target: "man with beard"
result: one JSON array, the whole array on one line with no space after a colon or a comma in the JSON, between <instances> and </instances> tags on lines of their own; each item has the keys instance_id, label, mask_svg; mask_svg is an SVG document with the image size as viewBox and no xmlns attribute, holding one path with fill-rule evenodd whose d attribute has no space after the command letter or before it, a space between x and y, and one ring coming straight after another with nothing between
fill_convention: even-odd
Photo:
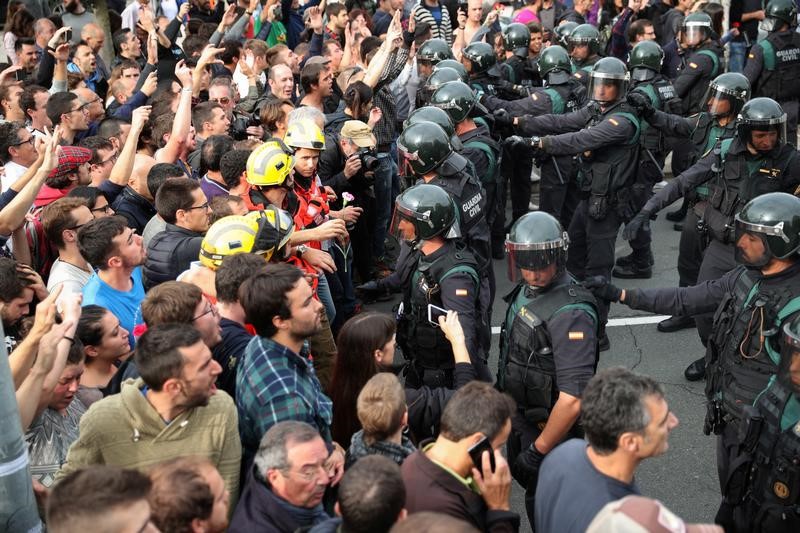
<instances>
[{"instance_id":1,"label":"man with beard","mask_svg":"<svg viewBox=\"0 0 800 533\"><path fill-rule=\"evenodd\" d=\"M110 310L117 318L126 330L133 331L135 326L141 319L138 309L144 297L141 265L145 262L146 254L142 239L134 230L128 227L124 218L119 216L94 219L78 230L78 245L81 254L96 270L83 289L83 305L93 304L102 306ZM132 334L129 339L132 349L135 342Z\"/></svg>"},{"instance_id":2,"label":"man with beard","mask_svg":"<svg viewBox=\"0 0 800 533\"><path fill-rule=\"evenodd\" d=\"M327 472L335 471L334 478L337 483L342 474L344 463L344 449L331 439L332 402L323 392L308 352L306 340L320 329L323 304L313 297L312 287L301 270L291 265L281 263L267 265L242 285L239 291L240 302L246 313L246 322L253 325L256 335L247 346L242 363L237 369L236 396L243 450L243 472L248 473L263 436L278 423L290 420L309 423L315 427L324 440L330 453L326 465Z\"/></svg>"},{"instance_id":3,"label":"man with beard","mask_svg":"<svg viewBox=\"0 0 800 533\"><path fill-rule=\"evenodd\" d=\"M60 14L63 26L72 28L72 44L80 42L83 29L87 24L95 22L94 14L83 5L81 0L62 0L62 4L60 7L60 13L58 13L59 8L56 8L56 14Z\"/></svg>"},{"instance_id":4,"label":"man with beard","mask_svg":"<svg viewBox=\"0 0 800 533\"><path fill-rule=\"evenodd\" d=\"M16 328L21 320L30 313L30 305L35 294L40 300L47 297L47 291L40 277L28 267L10 258L0 258L0 312L7 349L10 354L18 342L15 334Z\"/></svg>"},{"instance_id":5,"label":"man with beard","mask_svg":"<svg viewBox=\"0 0 800 533\"><path fill-rule=\"evenodd\" d=\"M190 455L208 458L220 473L231 496L231 506L238 495L241 448L237 430L235 406L227 394L216 389L215 380L221 369L196 329L186 324L164 324L149 329L139 340L134 358L141 377L123 383L121 392L96 402L81 419L79 436L69 451L66 462L56 478L62 478L86 466L101 464L140 469L174 458Z\"/></svg>"}]
</instances>

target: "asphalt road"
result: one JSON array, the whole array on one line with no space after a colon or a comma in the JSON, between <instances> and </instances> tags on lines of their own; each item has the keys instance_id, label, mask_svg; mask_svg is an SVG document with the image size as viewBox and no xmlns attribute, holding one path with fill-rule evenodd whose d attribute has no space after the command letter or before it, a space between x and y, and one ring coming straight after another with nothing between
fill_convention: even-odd
<instances>
[{"instance_id":1,"label":"asphalt road","mask_svg":"<svg viewBox=\"0 0 800 533\"><path fill-rule=\"evenodd\" d=\"M612 304L608 332L612 348L600 355L599 368L622 366L654 378L664 387L670 407L680 421L669 437L669 450L662 456L646 460L637 471L636 481L643 494L660 500L674 512L689 522L712 522L719 502L719 490L716 472L714 438L702 434L702 426L705 413L703 383L689 383L683 376L684 367L705 353L695 328L667 334L657 331L652 315L632 310L623 305ZM655 262L653 277L648 280L613 280L621 288L678 286L676 265L680 235L663 216L673 206L660 214L658 220L652 222ZM505 260L494 260L494 267L498 288L492 319L493 327L501 324L506 308L500 297L511 290L513 284L508 280ZM515 484L512 490L512 506L522 516L524 532L530 530L525 513L522 488ZM492 374L496 374L498 336L494 334L490 362ZM617 257L629 253L627 243L620 238L617 243ZM367 306L375 310L390 311L393 302ZM634 316L652 323L628 323Z\"/></svg>"}]
</instances>

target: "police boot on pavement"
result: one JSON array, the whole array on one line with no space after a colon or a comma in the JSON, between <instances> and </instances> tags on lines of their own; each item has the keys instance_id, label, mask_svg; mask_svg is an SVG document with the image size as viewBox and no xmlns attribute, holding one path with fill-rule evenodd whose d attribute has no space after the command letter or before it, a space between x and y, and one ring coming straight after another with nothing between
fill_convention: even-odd
<instances>
[{"instance_id":1,"label":"police boot on pavement","mask_svg":"<svg viewBox=\"0 0 800 533\"><path fill-rule=\"evenodd\" d=\"M548 136L528 138L512 137L506 142L531 146L535 150L551 155L578 154L583 197L571 221L568 231L571 243L568 270L579 279L595 276L610 278L614 262L616 235L621 224L630 220L639 209L631 192L638 176L641 126L636 110L624 101L630 76L623 62L615 58L603 58L596 63L590 75L589 93L592 103L580 110L566 115L545 115L518 121L518 129L527 134ZM599 308L601 330L600 350L608 349L609 343L604 331L608 313L608 305L601 301Z\"/></svg>"},{"instance_id":2,"label":"police boot on pavement","mask_svg":"<svg viewBox=\"0 0 800 533\"><path fill-rule=\"evenodd\" d=\"M650 218L662 207L671 203L687 190L699 191L692 212L698 217L697 230L706 245L698 275L698 283L718 278L736 266L734 257L735 245L733 229L734 217L749 200L766 193L778 191L794 193L800 183L800 158L794 148L785 142L785 115L776 101L766 98L756 98L745 103L740 113L735 137L721 141L713 151L671 182L654 196L628 225L623 233L624 239L633 238L648 226ZM712 317L707 314L695 317L701 341L705 344L712 333ZM703 377L704 364L702 358L688 367L685 373L687 379L694 381Z\"/></svg>"},{"instance_id":3,"label":"police boot on pavement","mask_svg":"<svg viewBox=\"0 0 800 533\"><path fill-rule=\"evenodd\" d=\"M750 97L750 86L745 77L738 73L726 73L718 76L711 82L704 98L706 110L688 117L657 110L648 97L632 91L628 96L628 101L636 108L652 127L671 137L689 139L689 143L684 142L686 157L682 163L678 163L677 152L673 151L672 167L674 176L678 176L695 164L700 157L711 153L718 141L734 137L736 130L736 117ZM680 217L685 219L681 229L677 267L679 278L679 286L690 286L697 283L704 250L707 242L697 231L698 219L692 207L697 203L698 197L705 190L702 186L697 190L688 190L683 194L687 211ZM696 326L693 317L672 316L658 323L657 329L662 332L671 332ZM696 368L687 374L687 379L703 379ZM667 219L674 213L667 213Z\"/></svg>"},{"instance_id":4,"label":"police boot on pavement","mask_svg":"<svg viewBox=\"0 0 800 533\"><path fill-rule=\"evenodd\" d=\"M789 143L796 147L797 142L798 102L800 98L800 36L797 32L797 4L792 0L771 0L766 4L765 17L759 27L768 33L766 38L758 41L750 50L743 72L753 86L753 95L757 97L769 97L779 102L787 115L787 130Z\"/></svg>"},{"instance_id":5,"label":"police boot on pavement","mask_svg":"<svg viewBox=\"0 0 800 533\"><path fill-rule=\"evenodd\" d=\"M497 387L514 398L518 410L512 418L512 431L507 444L508 455L514 477L526 489L525 502L530 523L534 524L534 499L539 467L545 455L567 438L582 436L577 423L583 389L594 374L598 355L598 325L597 302L591 292L580 285L566 272L568 237L555 217L543 212L531 212L518 219L511 228L506 244L509 278L519 283L505 298L509 305L501 332Z\"/></svg>"},{"instance_id":6,"label":"police boot on pavement","mask_svg":"<svg viewBox=\"0 0 800 533\"><path fill-rule=\"evenodd\" d=\"M458 312L458 318L464 332L466 344L472 363L479 375L487 373L485 354L480 337L482 311L479 296L481 283L476 258L458 241L459 231L456 204L447 192L439 186L422 183L407 189L397 197L391 228L391 233L417 251L415 267L408 283L404 288L402 306L398 312L399 318L397 340L407 361L406 386L411 388L428 387L453 387L454 362L451 345L438 325L438 317L450 310Z\"/></svg>"},{"instance_id":7,"label":"police boot on pavement","mask_svg":"<svg viewBox=\"0 0 800 533\"><path fill-rule=\"evenodd\" d=\"M730 480L722 497L733 509L732 524L725 524L726 530L738 533L788 533L800 531L800 466L797 459L800 454L800 316L786 321L780 333L783 337L783 348L780 354L777 375L772 377L768 386L758 397L754 406L745 406L739 433L739 454L732 463L738 466L730 474ZM773 351L771 358L779 355Z\"/></svg>"},{"instance_id":8,"label":"police boot on pavement","mask_svg":"<svg viewBox=\"0 0 800 533\"><path fill-rule=\"evenodd\" d=\"M648 99L654 109L671 113L677 111L680 102L670 81L660 73L665 53L655 41L642 41L634 46L630 54L629 67L631 74L631 92L639 93ZM669 150L666 137L661 131L645 123L641 137L640 176L633 194L640 196L642 205L653 195L653 185L664 179L663 169L665 160ZM636 238L630 240L632 253L617 259L612 275L617 278L634 279L649 279L652 275L652 268L654 261L651 245L651 233L643 232Z\"/></svg>"},{"instance_id":9,"label":"police boot on pavement","mask_svg":"<svg viewBox=\"0 0 800 533\"><path fill-rule=\"evenodd\" d=\"M786 193L776 192L761 195L747 203L735 217L733 238L736 246L735 257L740 266L716 279L690 287L639 289L621 289L600 278L589 280L584 284L600 299L622 303L632 308L657 313L691 315L714 312L713 333L709 338L705 357L707 410L703 433L717 435L717 463L721 492L725 493L739 448L739 429L745 407L753 404L778 369L778 354L785 348L780 332L784 323L795 316L800 308L800 265L797 254L800 249L800 198ZM726 524L731 520L731 504L724 500L716 519L717 523Z\"/></svg>"}]
</instances>

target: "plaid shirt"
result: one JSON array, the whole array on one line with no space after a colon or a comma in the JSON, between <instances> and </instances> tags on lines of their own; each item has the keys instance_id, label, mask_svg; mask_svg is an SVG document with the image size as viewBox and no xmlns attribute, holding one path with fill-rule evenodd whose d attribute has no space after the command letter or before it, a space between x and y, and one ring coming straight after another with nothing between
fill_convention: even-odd
<instances>
[{"instance_id":1,"label":"plaid shirt","mask_svg":"<svg viewBox=\"0 0 800 533\"><path fill-rule=\"evenodd\" d=\"M237 371L236 382L236 403L239 416L239 427L245 458L252 458L257 450L261 439L268 429L279 422L289 420L306 422L317 428L326 442L330 442L330 425L332 418L332 402L322 391L306 347L302 349L299 355L288 348L268 338L255 336L246 347L243 360Z\"/></svg>"},{"instance_id":2,"label":"plaid shirt","mask_svg":"<svg viewBox=\"0 0 800 533\"><path fill-rule=\"evenodd\" d=\"M373 130L378 146L389 144L394 141L397 135L396 129L397 121L397 109L395 99L389 88L389 84L401 73L409 56L409 49L401 46L390 54L373 94L373 104L382 110L382 119L374 126Z\"/></svg>"}]
</instances>

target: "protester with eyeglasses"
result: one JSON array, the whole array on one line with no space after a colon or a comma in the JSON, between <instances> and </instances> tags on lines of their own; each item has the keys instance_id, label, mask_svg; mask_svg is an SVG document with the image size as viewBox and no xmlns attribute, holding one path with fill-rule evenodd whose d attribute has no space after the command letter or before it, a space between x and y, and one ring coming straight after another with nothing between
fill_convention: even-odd
<instances>
[{"instance_id":1,"label":"protester with eyeglasses","mask_svg":"<svg viewBox=\"0 0 800 533\"><path fill-rule=\"evenodd\" d=\"M203 236L208 228L210 211L206 197L197 181L187 178L175 178L167 181L159 188L155 198L155 203L158 214L166 223L165 230L155 235L150 241L147 248L147 259L144 266L145 288L148 290L163 282L177 279L178 275L189 268L191 262L196 261L200 251Z\"/></svg>"},{"instance_id":2,"label":"protester with eyeglasses","mask_svg":"<svg viewBox=\"0 0 800 533\"><path fill-rule=\"evenodd\" d=\"M71 145L75 143L76 135L80 132L86 131L89 127L86 108L81 100L76 94L67 92L53 94L49 99L47 105L47 114L50 119L52 124L61 126L62 132L62 145Z\"/></svg>"},{"instance_id":3,"label":"protester with eyeglasses","mask_svg":"<svg viewBox=\"0 0 800 533\"><path fill-rule=\"evenodd\" d=\"M190 325L199 332L203 341L208 348L212 349L221 342L220 316L216 304L195 285L189 283L174 281L170 281L161 284L149 291L141 306L142 317L147 327L151 328L161 324L178 323Z\"/></svg>"},{"instance_id":4,"label":"protester with eyeglasses","mask_svg":"<svg viewBox=\"0 0 800 533\"><path fill-rule=\"evenodd\" d=\"M81 293L83 288L88 282L93 272L91 266L81 254L78 244L78 230L86 224L95 218L83 199L71 197L66 197L55 201L44 208L41 215L41 219L45 235L48 239L58 250L58 257L53 263L47 283L47 290L51 293L59 287L63 287L60 294L65 296L71 293Z\"/></svg>"},{"instance_id":5,"label":"protester with eyeglasses","mask_svg":"<svg viewBox=\"0 0 800 533\"><path fill-rule=\"evenodd\" d=\"M94 218L102 218L115 215L115 213L103 191L96 187L90 186L79 186L69 192L68 197L72 197L82 199L90 210Z\"/></svg>"},{"instance_id":6,"label":"protester with eyeglasses","mask_svg":"<svg viewBox=\"0 0 800 533\"><path fill-rule=\"evenodd\" d=\"M3 163L5 171L2 177L2 193L17 181L36 160L38 156L34 146L34 137L31 132L26 129L22 122L6 122L0 124L0 159Z\"/></svg>"}]
</instances>

